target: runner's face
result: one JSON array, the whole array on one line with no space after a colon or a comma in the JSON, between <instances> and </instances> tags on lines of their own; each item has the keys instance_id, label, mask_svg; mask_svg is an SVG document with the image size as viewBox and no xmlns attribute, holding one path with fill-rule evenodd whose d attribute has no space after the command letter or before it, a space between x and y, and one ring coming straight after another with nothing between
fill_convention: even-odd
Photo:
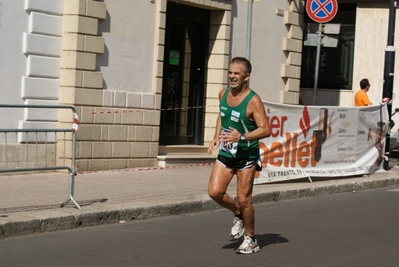
<instances>
[{"instance_id":1,"label":"runner's face","mask_svg":"<svg viewBox=\"0 0 399 267\"><path fill-rule=\"evenodd\" d=\"M242 88L246 81L248 80L250 75L245 73L245 68L243 64L231 63L229 67L229 79L230 87L235 89L238 88Z\"/></svg>"}]
</instances>

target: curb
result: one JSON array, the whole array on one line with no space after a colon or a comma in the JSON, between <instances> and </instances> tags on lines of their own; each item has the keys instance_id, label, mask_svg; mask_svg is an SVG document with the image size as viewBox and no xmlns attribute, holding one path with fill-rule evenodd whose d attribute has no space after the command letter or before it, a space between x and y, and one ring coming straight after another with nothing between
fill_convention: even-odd
<instances>
[{"instance_id":1,"label":"curb","mask_svg":"<svg viewBox=\"0 0 399 267\"><path fill-rule=\"evenodd\" d=\"M142 220L167 216L215 210L222 208L212 200L205 200L187 201L179 203L174 203L132 208L122 208L100 211L91 211L85 210L85 213L67 212L53 212L55 216L44 218L39 218L40 212L35 215L26 216L26 218L13 221L4 222L0 222L0 238L6 238L38 233L50 232L74 229L85 227L127 222L137 220ZM293 189L269 192L257 193L253 195L253 203L256 204L279 201L334 194L359 191L363 190L386 187L392 185L399 184L399 178L385 178L387 179L372 180L331 185L319 185L298 189Z\"/></svg>"}]
</instances>

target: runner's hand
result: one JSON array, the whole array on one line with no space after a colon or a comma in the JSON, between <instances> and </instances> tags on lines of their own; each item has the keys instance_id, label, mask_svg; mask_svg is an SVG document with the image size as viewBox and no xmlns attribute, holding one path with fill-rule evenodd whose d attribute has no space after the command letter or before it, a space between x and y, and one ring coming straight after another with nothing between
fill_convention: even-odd
<instances>
[{"instance_id":1,"label":"runner's hand","mask_svg":"<svg viewBox=\"0 0 399 267\"><path fill-rule=\"evenodd\" d=\"M224 145L227 146L228 146L236 142L239 142L240 140L241 134L234 128L230 127L228 128L232 131L230 132L222 132L220 136L220 142L224 142Z\"/></svg>"},{"instance_id":2,"label":"runner's hand","mask_svg":"<svg viewBox=\"0 0 399 267\"><path fill-rule=\"evenodd\" d=\"M213 139L210 143L208 147L208 154L210 155L218 148L220 143L219 139Z\"/></svg>"}]
</instances>

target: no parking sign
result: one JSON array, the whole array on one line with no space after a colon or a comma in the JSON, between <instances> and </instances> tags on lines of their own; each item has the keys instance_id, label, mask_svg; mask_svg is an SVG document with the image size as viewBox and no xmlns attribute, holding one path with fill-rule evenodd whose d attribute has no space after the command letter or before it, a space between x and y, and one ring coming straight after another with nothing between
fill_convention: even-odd
<instances>
[{"instance_id":1,"label":"no parking sign","mask_svg":"<svg viewBox=\"0 0 399 267\"><path fill-rule=\"evenodd\" d=\"M338 10L338 4L337 0L307 0L306 6L306 10L309 17L313 20L318 23L325 23L333 19L336 14Z\"/></svg>"}]
</instances>

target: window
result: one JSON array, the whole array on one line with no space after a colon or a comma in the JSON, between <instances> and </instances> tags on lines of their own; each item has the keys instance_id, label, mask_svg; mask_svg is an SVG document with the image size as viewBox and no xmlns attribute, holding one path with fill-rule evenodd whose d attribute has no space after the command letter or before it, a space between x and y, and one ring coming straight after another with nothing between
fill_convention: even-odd
<instances>
[{"instance_id":1,"label":"window","mask_svg":"<svg viewBox=\"0 0 399 267\"><path fill-rule=\"evenodd\" d=\"M321 47L320 55L318 81L317 89L347 89L351 90L352 86L353 63L354 49L354 43L356 16L356 5L352 4L340 4L336 17L328 23L335 24L340 24L340 29L339 34L329 35L333 38L338 40L336 47ZM315 72L317 46L308 46L304 44L302 52L301 81L300 88L314 88ZM305 14L305 22L304 35L312 32L314 28L318 29L318 25Z\"/></svg>"}]
</instances>

